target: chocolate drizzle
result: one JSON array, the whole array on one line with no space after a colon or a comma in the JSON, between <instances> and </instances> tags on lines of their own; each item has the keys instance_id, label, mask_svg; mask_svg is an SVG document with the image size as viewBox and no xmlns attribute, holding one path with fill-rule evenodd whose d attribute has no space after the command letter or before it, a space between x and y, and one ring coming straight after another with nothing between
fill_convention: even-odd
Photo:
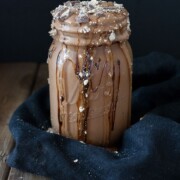
<instances>
[{"instance_id":1,"label":"chocolate drizzle","mask_svg":"<svg viewBox=\"0 0 180 180\"><path fill-rule=\"evenodd\" d=\"M131 48L128 43L129 42L124 42L121 46L121 43L119 43L119 47L124 51L122 51L127 61L125 62L127 62L128 70L128 74L130 82L130 86L132 84L132 58L130 54L132 53ZM132 90L132 86L129 87L129 103L128 114L129 118L128 116L129 121L127 123L127 127L129 127L131 123L130 121L131 117L131 100L132 92L131 94Z\"/></svg>"},{"instance_id":2,"label":"chocolate drizzle","mask_svg":"<svg viewBox=\"0 0 180 180\"><path fill-rule=\"evenodd\" d=\"M93 48L89 47L88 46L85 55L85 59L84 57L82 67L83 68L79 69L79 66L76 65L76 71L78 68L78 72L77 70L76 74L80 82L82 89L80 90L82 90L80 94L80 98L81 100L79 109L81 116L80 114L80 119L78 119L78 139L86 142L87 138L87 119L89 110L88 103L88 96L90 83L89 85L91 73L91 71L93 60L92 51L93 53Z\"/></svg>"},{"instance_id":3,"label":"chocolate drizzle","mask_svg":"<svg viewBox=\"0 0 180 180\"><path fill-rule=\"evenodd\" d=\"M61 95L60 97L59 81L59 66L58 66L60 59L61 51L60 51L57 58L56 63L56 80L57 90L57 94L58 108L58 115L59 129L59 134L61 134L62 120L63 122L62 117L60 113L60 105L62 102L62 98L63 96L63 101L64 99L63 95L62 97Z\"/></svg>"},{"instance_id":4,"label":"chocolate drizzle","mask_svg":"<svg viewBox=\"0 0 180 180\"><path fill-rule=\"evenodd\" d=\"M103 67L100 77L100 79L97 86L95 87L93 87L92 83L92 79L90 82L90 86L91 84L90 88L91 92L95 93L95 91L96 93L99 88L102 81L103 74L105 70L107 65L107 61L105 61ZM99 64L101 60L99 57L98 63L95 63L95 66L98 71L99 69L100 64Z\"/></svg>"},{"instance_id":5,"label":"chocolate drizzle","mask_svg":"<svg viewBox=\"0 0 180 180\"><path fill-rule=\"evenodd\" d=\"M48 54L47 64L48 62L52 57L53 54L56 49L57 48L53 46L53 42L52 45L52 47L50 47Z\"/></svg>"},{"instance_id":6,"label":"chocolate drizzle","mask_svg":"<svg viewBox=\"0 0 180 180\"><path fill-rule=\"evenodd\" d=\"M118 99L118 95L120 83L120 61L118 58L117 62L118 63L114 65L113 68L113 72L115 72L115 67L116 66L118 66L118 71L116 71L118 74L116 75L117 79L117 82L115 82L115 73L113 76L113 97L111 107L111 112L112 116L111 114L110 127L110 132L114 130L115 117L116 107ZM118 85L116 90L115 88L116 83L117 84Z\"/></svg>"}]
</instances>

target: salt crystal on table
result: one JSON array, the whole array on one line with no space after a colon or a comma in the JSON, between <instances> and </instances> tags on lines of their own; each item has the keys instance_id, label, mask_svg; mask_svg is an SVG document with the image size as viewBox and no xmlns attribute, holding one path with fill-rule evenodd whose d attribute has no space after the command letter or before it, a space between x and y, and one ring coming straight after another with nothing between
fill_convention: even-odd
<instances>
[{"instance_id":1,"label":"salt crystal on table","mask_svg":"<svg viewBox=\"0 0 180 180\"><path fill-rule=\"evenodd\" d=\"M77 163L78 161L78 159L76 159L72 162Z\"/></svg>"}]
</instances>

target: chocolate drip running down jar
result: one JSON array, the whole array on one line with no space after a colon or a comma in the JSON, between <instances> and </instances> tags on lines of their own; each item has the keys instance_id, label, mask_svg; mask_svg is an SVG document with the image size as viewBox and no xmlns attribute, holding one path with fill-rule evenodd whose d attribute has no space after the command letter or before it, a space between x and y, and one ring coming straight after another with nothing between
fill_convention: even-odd
<instances>
[{"instance_id":1,"label":"chocolate drip running down jar","mask_svg":"<svg viewBox=\"0 0 180 180\"><path fill-rule=\"evenodd\" d=\"M49 69L50 99L51 121L54 132L69 138L100 146L111 146L115 144L125 129L130 125L131 103L132 66L132 52L128 41L130 33L130 29L129 14L122 4L111 2L91 0L92 1L69 1L58 7L52 12L53 17L50 34L54 38L49 51L48 59Z\"/></svg>"}]
</instances>

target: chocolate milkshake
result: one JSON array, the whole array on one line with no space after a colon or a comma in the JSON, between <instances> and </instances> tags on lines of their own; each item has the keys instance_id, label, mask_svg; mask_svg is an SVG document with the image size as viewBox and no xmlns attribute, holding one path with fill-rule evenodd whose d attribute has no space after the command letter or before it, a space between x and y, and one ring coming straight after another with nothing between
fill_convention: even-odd
<instances>
[{"instance_id":1,"label":"chocolate milkshake","mask_svg":"<svg viewBox=\"0 0 180 180\"><path fill-rule=\"evenodd\" d=\"M132 52L128 40L130 33L130 29L129 14L122 4L111 2L91 0L92 1L69 1L58 7L52 12L53 17L50 34L54 38L50 48L48 57L49 71L50 96L51 114L51 120L52 126L55 132L64 136L96 145L103 146L111 146L115 144L125 129L130 125L131 103L132 59Z\"/></svg>"}]
</instances>

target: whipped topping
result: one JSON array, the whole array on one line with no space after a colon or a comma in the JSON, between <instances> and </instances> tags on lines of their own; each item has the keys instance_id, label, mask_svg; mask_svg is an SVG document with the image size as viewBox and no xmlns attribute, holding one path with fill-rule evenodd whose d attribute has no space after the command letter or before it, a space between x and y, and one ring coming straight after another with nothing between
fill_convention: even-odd
<instances>
[{"instance_id":1,"label":"whipped topping","mask_svg":"<svg viewBox=\"0 0 180 180\"><path fill-rule=\"evenodd\" d=\"M57 30L53 28L50 32L49 30L50 37L51 35L52 37L56 35L57 34Z\"/></svg>"},{"instance_id":2,"label":"whipped topping","mask_svg":"<svg viewBox=\"0 0 180 180\"><path fill-rule=\"evenodd\" d=\"M87 1L80 1L66 1L63 5L59 5L56 9L52 11L53 20L51 25L51 29L52 29L49 33L52 37L57 39L65 44L82 46L91 45L99 46L103 44L111 44L114 42L123 42L129 39L129 34L130 36L131 31L130 27L129 14L122 4L119 4L115 2L99 1L95 0Z\"/></svg>"},{"instance_id":3,"label":"whipped topping","mask_svg":"<svg viewBox=\"0 0 180 180\"><path fill-rule=\"evenodd\" d=\"M65 5L59 5L56 9L51 12L53 16L53 20L58 19L63 21L68 18L73 14L78 14L76 21L79 23L87 23L89 19L89 15L93 15L92 14L99 16L104 16L106 12L116 13L120 13L124 8L122 4L117 4L115 1L114 3L112 2L100 1L93 0L89 1L69 1L65 3L63 4Z\"/></svg>"}]
</instances>

